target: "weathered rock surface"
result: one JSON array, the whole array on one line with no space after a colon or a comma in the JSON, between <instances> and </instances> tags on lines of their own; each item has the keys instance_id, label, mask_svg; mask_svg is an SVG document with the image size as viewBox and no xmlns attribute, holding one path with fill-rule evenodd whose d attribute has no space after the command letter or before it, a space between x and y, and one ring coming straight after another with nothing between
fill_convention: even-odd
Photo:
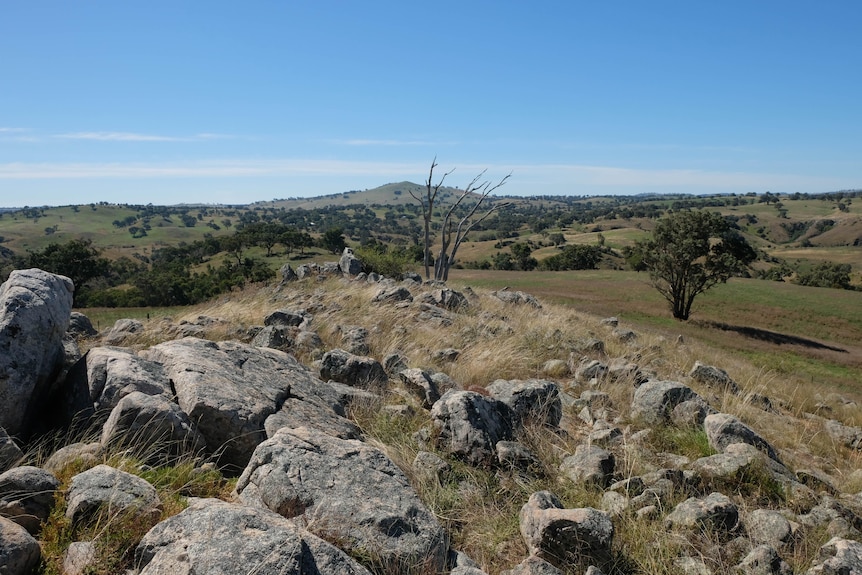
<instances>
[{"instance_id":1,"label":"weathered rock surface","mask_svg":"<svg viewBox=\"0 0 862 575\"><path fill-rule=\"evenodd\" d=\"M21 526L3 517L0 517L0 574L5 575L30 575L39 563L41 556L41 549L38 542Z\"/></svg>"},{"instance_id":2,"label":"weathered rock surface","mask_svg":"<svg viewBox=\"0 0 862 575\"><path fill-rule=\"evenodd\" d=\"M122 398L135 391L150 395L161 395L170 399L173 395L171 384L161 365L142 358L129 349L117 347L97 347L90 350L67 377L68 380L79 380L80 384L88 386L90 398L95 409L106 417Z\"/></svg>"},{"instance_id":3,"label":"weathered rock surface","mask_svg":"<svg viewBox=\"0 0 862 575\"><path fill-rule=\"evenodd\" d=\"M162 395L147 395L136 390L121 399L111 413L103 427L101 443L112 448L132 448L144 460L152 462L174 459L182 454L197 455L206 449L206 442L187 415L179 406Z\"/></svg>"},{"instance_id":4,"label":"weathered rock surface","mask_svg":"<svg viewBox=\"0 0 862 575\"><path fill-rule=\"evenodd\" d=\"M665 519L668 526L673 527L693 528L698 527L726 532L733 530L737 526L739 519L738 507L726 496L718 492L714 492L703 498L689 498L678 505Z\"/></svg>"},{"instance_id":5,"label":"weathered rock surface","mask_svg":"<svg viewBox=\"0 0 862 575\"><path fill-rule=\"evenodd\" d=\"M413 302L413 297L410 291L406 287L400 286L391 286L380 289L371 300L376 303L386 303L409 302Z\"/></svg>"},{"instance_id":6,"label":"weathered rock surface","mask_svg":"<svg viewBox=\"0 0 862 575\"><path fill-rule=\"evenodd\" d=\"M37 535L41 529L41 523L47 519L54 505L55 492L60 485L59 481L53 474L38 467L26 466L21 466L11 469L0 476L0 515L17 523L26 529L30 534Z\"/></svg>"},{"instance_id":7,"label":"weathered rock surface","mask_svg":"<svg viewBox=\"0 0 862 575\"><path fill-rule=\"evenodd\" d=\"M9 435L26 437L34 431L37 420L41 421L43 407L49 399L51 384L62 368L64 360L63 337L68 327L72 304L73 285L70 279L36 269L11 271L7 281L0 285L0 407L0 425Z\"/></svg>"},{"instance_id":8,"label":"weathered rock surface","mask_svg":"<svg viewBox=\"0 0 862 575\"><path fill-rule=\"evenodd\" d=\"M425 409L430 409L436 401L440 399L440 394L436 384L432 379L430 374L423 370L416 368L410 368L399 371L398 375L405 387L418 398Z\"/></svg>"},{"instance_id":9,"label":"weathered rock surface","mask_svg":"<svg viewBox=\"0 0 862 575\"><path fill-rule=\"evenodd\" d=\"M501 571L501 575L563 575L562 571L543 559L535 556L529 556L514 568L510 570Z\"/></svg>"},{"instance_id":10,"label":"weathered rock surface","mask_svg":"<svg viewBox=\"0 0 862 575\"><path fill-rule=\"evenodd\" d=\"M142 575L220 575L234 573L252 573L288 575L370 575L368 571L340 550L307 531L299 528L292 522L268 510L243 506L212 499L193 500L187 509L152 528L142 539L136 550L136 562Z\"/></svg>"},{"instance_id":11,"label":"weathered rock surface","mask_svg":"<svg viewBox=\"0 0 862 575\"><path fill-rule=\"evenodd\" d=\"M574 482L594 484L603 487L609 485L615 470L615 456L611 453L594 445L582 444L577 446L574 454L565 458L560 466L560 470Z\"/></svg>"},{"instance_id":12,"label":"weathered rock surface","mask_svg":"<svg viewBox=\"0 0 862 575\"><path fill-rule=\"evenodd\" d=\"M160 514L162 504L154 487L142 478L106 465L102 464L76 475L72 479L67 495L66 517L74 522L88 519L101 508L107 508L110 513L119 513L131 511L144 518L157 518Z\"/></svg>"},{"instance_id":13,"label":"weathered rock surface","mask_svg":"<svg viewBox=\"0 0 862 575\"><path fill-rule=\"evenodd\" d=\"M820 548L818 555L811 568L807 571L805 575L856 575L862 572L862 543L854 540L849 540L836 537L831 539Z\"/></svg>"},{"instance_id":14,"label":"weathered rock surface","mask_svg":"<svg viewBox=\"0 0 862 575\"><path fill-rule=\"evenodd\" d=\"M639 419L650 425L669 423L672 410L680 403L699 397L694 391L681 383L669 381L652 380L643 384L636 389L631 406L631 417L635 420Z\"/></svg>"},{"instance_id":15,"label":"weathered rock surface","mask_svg":"<svg viewBox=\"0 0 862 575\"><path fill-rule=\"evenodd\" d=\"M791 541L793 536L793 528L790 522L779 512L767 509L755 509L745 516L744 521L747 534L756 543L768 544L777 547L782 545Z\"/></svg>"},{"instance_id":16,"label":"weathered rock surface","mask_svg":"<svg viewBox=\"0 0 862 575\"><path fill-rule=\"evenodd\" d=\"M239 470L245 466L255 447L266 438L264 424L267 418L278 411L289 397L312 398L315 394L315 388L323 384L310 371L291 356L283 352L229 341L218 343L192 338L158 344L142 353L145 358L162 364L165 372L174 384L178 404L197 426L198 430L205 439L210 452L220 454L219 462Z\"/></svg>"},{"instance_id":17,"label":"weathered rock surface","mask_svg":"<svg viewBox=\"0 0 862 575\"><path fill-rule=\"evenodd\" d=\"M548 380L530 379L528 380L497 380L486 387L490 395L507 406L512 419L512 426L516 428L529 422L554 427L558 426L562 415L562 407L557 384Z\"/></svg>"},{"instance_id":18,"label":"weathered rock surface","mask_svg":"<svg viewBox=\"0 0 862 575\"><path fill-rule=\"evenodd\" d=\"M342 273L347 276L355 276L359 274L363 271L363 264L360 259L355 256L353 250L349 247L345 247L338 264Z\"/></svg>"},{"instance_id":19,"label":"weathered rock surface","mask_svg":"<svg viewBox=\"0 0 862 575\"><path fill-rule=\"evenodd\" d=\"M117 346L123 344L129 339L144 332L144 326L141 321L133 319L126 318L117 320L113 326L103 335L102 340L105 346Z\"/></svg>"},{"instance_id":20,"label":"weathered rock surface","mask_svg":"<svg viewBox=\"0 0 862 575\"><path fill-rule=\"evenodd\" d=\"M6 432L4 428L0 427L0 473L13 466L24 456L21 450L15 442Z\"/></svg>"},{"instance_id":21,"label":"weathered rock surface","mask_svg":"<svg viewBox=\"0 0 862 575\"><path fill-rule=\"evenodd\" d=\"M71 311L69 325L67 329L67 334L74 338L87 338L97 336L98 332L94 327L90 319L85 314L75 311Z\"/></svg>"},{"instance_id":22,"label":"weathered rock surface","mask_svg":"<svg viewBox=\"0 0 862 575\"><path fill-rule=\"evenodd\" d=\"M239 479L236 489L242 502L268 508L288 518L302 515L326 537L344 541L347 548L372 550L382 564L407 566L425 561L434 570L440 570L444 565L448 548L446 537L441 526L421 502L404 474L379 450L367 444L353 440L344 440L305 428L295 429L283 428L256 449L247 468Z\"/></svg>"},{"instance_id":23,"label":"weathered rock surface","mask_svg":"<svg viewBox=\"0 0 862 575\"><path fill-rule=\"evenodd\" d=\"M748 553L742 561L734 568L737 573L741 573L747 575L792 575L792 569L778 554L773 548L768 545L759 545Z\"/></svg>"},{"instance_id":24,"label":"weathered rock surface","mask_svg":"<svg viewBox=\"0 0 862 575\"><path fill-rule=\"evenodd\" d=\"M339 349L335 349L325 353L321 361L320 372L321 379L328 379L362 388L371 388L381 385L389 380L383 367L378 361L371 357L355 355L347 351Z\"/></svg>"},{"instance_id":25,"label":"weathered rock surface","mask_svg":"<svg viewBox=\"0 0 862 575\"><path fill-rule=\"evenodd\" d=\"M542 307L538 300L533 296L521 291L510 291L506 288L498 291L492 292L492 295L503 302L518 305L529 305L537 309Z\"/></svg>"},{"instance_id":26,"label":"weathered rock surface","mask_svg":"<svg viewBox=\"0 0 862 575\"><path fill-rule=\"evenodd\" d=\"M531 495L528 501L522 508L519 515L521 533L531 555L539 557L560 568L567 568L569 563L584 565L593 563L601 565L610 561L614 529L610 517L604 512L591 508L565 509L555 495L547 491L541 491Z\"/></svg>"},{"instance_id":27,"label":"weathered rock surface","mask_svg":"<svg viewBox=\"0 0 862 575\"><path fill-rule=\"evenodd\" d=\"M736 443L745 443L753 446L764 452L773 460L780 461L774 449L769 443L753 430L734 416L725 413L709 414L704 420L704 427L711 447L722 453L730 445Z\"/></svg>"},{"instance_id":28,"label":"weathered rock surface","mask_svg":"<svg viewBox=\"0 0 862 575\"><path fill-rule=\"evenodd\" d=\"M734 394L739 394L739 388L735 381L730 377L726 371L720 368L703 364L696 361L693 367L689 374L690 377L696 381L720 392L728 392Z\"/></svg>"},{"instance_id":29,"label":"weathered rock surface","mask_svg":"<svg viewBox=\"0 0 862 575\"><path fill-rule=\"evenodd\" d=\"M309 324L313 318L310 314L303 310L278 309L266 315L264 319L264 326L295 327L299 327Z\"/></svg>"},{"instance_id":30,"label":"weathered rock surface","mask_svg":"<svg viewBox=\"0 0 862 575\"><path fill-rule=\"evenodd\" d=\"M512 432L508 407L501 402L472 391L449 390L432 406L431 417L434 425L439 431L437 438L438 447L472 464L487 465L493 463L496 453L496 445L498 441L511 439Z\"/></svg>"}]
</instances>

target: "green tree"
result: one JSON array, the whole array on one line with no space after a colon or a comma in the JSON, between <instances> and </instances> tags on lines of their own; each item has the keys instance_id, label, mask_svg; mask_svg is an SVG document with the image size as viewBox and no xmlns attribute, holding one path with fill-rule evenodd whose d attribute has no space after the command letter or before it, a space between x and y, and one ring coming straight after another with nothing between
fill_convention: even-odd
<instances>
[{"instance_id":1,"label":"green tree","mask_svg":"<svg viewBox=\"0 0 862 575\"><path fill-rule=\"evenodd\" d=\"M801 271L797 274L796 283L807 286L832 288L839 289L854 289L850 283L852 268L850 264L824 262L807 271Z\"/></svg>"},{"instance_id":2,"label":"green tree","mask_svg":"<svg viewBox=\"0 0 862 575\"><path fill-rule=\"evenodd\" d=\"M346 244L342 228L335 227L326 230L321 238L321 247L328 250L334 254L338 254L342 252L346 246Z\"/></svg>"},{"instance_id":3,"label":"green tree","mask_svg":"<svg viewBox=\"0 0 862 575\"><path fill-rule=\"evenodd\" d=\"M23 263L28 267L32 267L68 277L73 281L75 287L74 300L74 306L79 306L85 301L88 290L87 284L94 279L104 277L109 273L110 261L100 256L101 252L92 245L92 241L88 239L74 239L64 244L52 243L40 251L30 253Z\"/></svg>"},{"instance_id":4,"label":"green tree","mask_svg":"<svg viewBox=\"0 0 862 575\"><path fill-rule=\"evenodd\" d=\"M652 284L670 304L673 317L680 320L688 320L695 297L719 283L724 283L732 276L741 273L756 257L756 253L740 234L731 228L729 223L720 214L706 211L683 211L670 214L658 222L650 238L636 242L635 250L641 253L643 264L649 272Z\"/></svg>"}]
</instances>

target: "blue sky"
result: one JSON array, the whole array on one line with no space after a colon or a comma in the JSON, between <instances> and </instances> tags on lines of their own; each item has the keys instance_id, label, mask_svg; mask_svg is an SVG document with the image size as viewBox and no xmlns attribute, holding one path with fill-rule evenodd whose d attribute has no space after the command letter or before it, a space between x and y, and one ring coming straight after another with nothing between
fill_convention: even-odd
<instances>
[{"instance_id":1,"label":"blue sky","mask_svg":"<svg viewBox=\"0 0 862 575\"><path fill-rule=\"evenodd\" d=\"M442 171L455 170L446 183L463 186L484 168L494 180L513 172L501 194L573 194L822 192L862 187L862 3L855 1L565 1L262 1L0 1L0 206L57 205L98 201L167 204L188 202L237 203L365 189L403 180L422 182L435 155Z\"/></svg>"}]
</instances>

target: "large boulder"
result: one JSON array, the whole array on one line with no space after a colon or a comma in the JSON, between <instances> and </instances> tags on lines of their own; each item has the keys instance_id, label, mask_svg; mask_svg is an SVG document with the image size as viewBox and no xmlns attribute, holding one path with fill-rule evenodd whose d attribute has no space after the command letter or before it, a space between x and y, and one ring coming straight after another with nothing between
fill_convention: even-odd
<instances>
[{"instance_id":1,"label":"large boulder","mask_svg":"<svg viewBox=\"0 0 862 575\"><path fill-rule=\"evenodd\" d=\"M0 406L0 424L10 435L26 437L34 431L42 416L42 411L49 398L51 385L62 368L64 360L63 336L68 328L72 305L73 284L69 278L34 269L12 271L7 281L0 285Z\"/></svg>"},{"instance_id":2,"label":"large boulder","mask_svg":"<svg viewBox=\"0 0 862 575\"><path fill-rule=\"evenodd\" d=\"M103 509L112 514L133 512L143 520L153 520L158 518L161 512L162 504L154 487L142 478L106 465L102 464L74 476L71 481L67 496L66 517L74 522L90 520L97 512Z\"/></svg>"},{"instance_id":3,"label":"large boulder","mask_svg":"<svg viewBox=\"0 0 862 575\"><path fill-rule=\"evenodd\" d=\"M537 556L562 569L574 564L585 566L591 564L603 565L610 561L614 529L610 517L607 513L591 508L566 509L553 493L546 491L533 493L522 508L519 515L521 533L531 555Z\"/></svg>"},{"instance_id":4,"label":"large boulder","mask_svg":"<svg viewBox=\"0 0 862 575\"><path fill-rule=\"evenodd\" d=\"M407 389L420 400L423 408L430 409L436 401L440 399L440 394L436 384L432 378L430 373L417 368L402 369L398 374L402 382Z\"/></svg>"},{"instance_id":5,"label":"large boulder","mask_svg":"<svg viewBox=\"0 0 862 575\"><path fill-rule=\"evenodd\" d=\"M639 419L650 425L658 425L670 422L673 409L680 403L700 397L688 387L680 383L671 381L651 380L636 388L631 405L631 419Z\"/></svg>"},{"instance_id":6,"label":"large boulder","mask_svg":"<svg viewBox=\"0 0 862 575\"><path fill-rule=\"evenodd\" d=\"M513 426L519 427L527 423L532 423L554 427L558 426L562 415L562 406L557 384L548 380L531 379L527 380L496 380L486 388L492 397L507 405L511 414Z\"/></svg>"},{"instance_id":7,"label":"large boulder","mask_svg":"<svg viewBox=\"0 0 862 575\"><path fill-rule=\"evenodd\" d=\"M267 510L228 503L214 499L199 499L193 501L187 509L155 526L143 537L136 550L135 556L140 575L173 575L177 574L218 575L233 573L251 573L289 575L371 575L368 571L340 550L284 518Z\"/></svg>"},{"instance_id":8,"label":"large boulder","mask_svg":"<svg viewBox=\"0 0 862 575\"><path fill-rule=\"evenodd\" d=\"M437 440L438 447L474 465L489 465L496 459L496 442L511 439L513 434L509 409L504 403L472 391L449 390L432 406L431 417L434 425L438 431Z\"/></svg>"},{"instance_id":9,"label":"large boulder","mask_svg":"<svg viewBox=\"0 0 862 575\"><path fill-rule=\"evenodd\" d=\"M241 501L249 505L266 507L288 518L302 515L323 538L339 540L349 551L372 550L380 564L391 567L426 564L431 572L438 572L444 566L448 544L444 531L434 516L423 504L400 469L378 449L360 441L339 439L316 430L283 428L257 448L235 487Z\"/></svg>"},{"instance_id":10,"label":"large boulder","mask_svg":"<svg viewBox=\"0 0 862 575\"><path fill-rule=\"evenodd\" d=\"M696 361L693 367L689 374L691 378L700 383L721 392L728 392L735 395L739 393L739 388L737 384L729 375L726 371L720 368L703 364Z\"/></svg>"},{"instance_id":11,"label":"large boulder","mask_svg":"<svg viewBox=\"0 0 862 575\"><path fill-rule=\"evenodd\" d=\"M175 403L161 395L148 395L135 391L122 398L113 410L103 428L101 442L105 447L131 449L143 459L152 462L172 460L185 454L196 455L206 449L206 443L186 413Z\"/></svg>"},{"instance_id":12,"label":"large boulder","mask_svg":"<svg viewBox=\"0 0 862 575\"><path fill-rule=\"evenodd\" d=\"M87 353L69 373L67 380L70 384L87 386L89 392L89 396L94 408L104 419L123 397L133 392L139 392L148 395L159 395L169 398L173 396L171 384L161 365L138 356L134 351L126 348L105 346L90 349Z\"/></svg>"},{"instance_id":13,"label":"large boulder","mask_svg":"<svg viewBox=\"0 0 862 575\"><path fill-rule=\"evenodd\" d=\"M325 388L324 384L293 357L281 351L256 347L232 341L218 343L194 338L187 338L157 345L141 353L145 358L162 364L165 373L173 383L178 404L196 425L206 442L208 450L219 455L219 463L237 472L244 468L256 446L266 438L265 421L280 409L290 397L315 402L334 411L335 407L320 390Z\"/></svg>"},{"instance_id":14,"label":"large boulder","mask_svg":"<svg viewBox=\"0 0 862 575\"><path fill-rule=\"evenodd\" d=\"M145 328L143 322L130 318L123 318L117 320L111 328L103 335L102 340L105 345L112 346L122 345L130 339L140 335L144 332Z\"/></svg>"},{"instance_id":15,"label":"large boulder","mask_svg":"<svg viewBox=\"0 0 862 575\"><path fill-rule=\"evenodd\" d=\"M54 495L60 484L59 480L51 473L40 468L29 466L21 466L11 469L0 476L0 515L9 519L20 525L33 535L37 535L41 529L41 523L47 519L54 505Z\"/></svg>"},{"instance_id":16,"label":"large boulder","mask_svg":"<svg viewBox=\"0 0 862 575\"><path fill-rule=\"evenodd\" d=\"M21 526L3 517L0 517L0 575L30 575L39 563L41 556L41 549L39 543Z\"/></svg>"}]
</instances>

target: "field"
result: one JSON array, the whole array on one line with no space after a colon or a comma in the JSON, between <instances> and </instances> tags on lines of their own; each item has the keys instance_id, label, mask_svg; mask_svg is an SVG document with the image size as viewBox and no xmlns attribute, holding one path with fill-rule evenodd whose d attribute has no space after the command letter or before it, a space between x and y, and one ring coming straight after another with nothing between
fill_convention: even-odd
<instances>
[{"instance_id":1,"label":"field","mask_svg":"<svg viewBox=\"0 0 862 575\"><path fill-rule=\"evenodd\" d=\"M636 331L641 326L662 332L667 339L691 338L726 351L740 354L778 376L790 373L818 385L828 384L847 391L859 392L862 373L862 292L813 288L786 283L747 279L734 279L707 292L695 300L691 322L678 322L672 318L665 301L648 283L648 276L642 273L601 270L569 272L505 272L470 270L454 270L451 283L494 289L523 290L544 300L570 306L577 310L603 317L617 316L623 325Z\"/></svg>"}]
</instances>

